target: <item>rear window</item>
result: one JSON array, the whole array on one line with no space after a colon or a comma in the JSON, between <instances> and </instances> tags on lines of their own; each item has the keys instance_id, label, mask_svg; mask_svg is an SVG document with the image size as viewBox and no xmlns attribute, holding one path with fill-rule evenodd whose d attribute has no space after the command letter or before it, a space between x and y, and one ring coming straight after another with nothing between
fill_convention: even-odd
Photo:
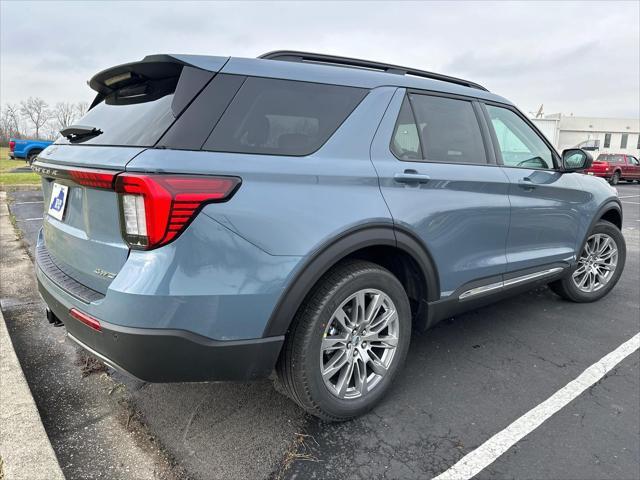
<instances>
[{"instance_id":1,"label":"rear window","mask_svg":"<svg viewBox=\"0 0 640 480\"><path fill-rule=\"evenodd\" d=\"M622 155L612 154L601 154L597 157L596 161L606 162L611 163L624 163L624 159Z\"/></svg>"},{"instance_id":2,"label":"rear window","mask_svg":"<svg viewBox=\"0 0 640 480\"><path fill-rule=\"evenodd\" d=\"M249 77L242 86L205 143L202 149L215 151L262 154L302 156L311 154L322 146L350 114L364 97L369 90L358 88L285 80Z\"/></svg>"},{"instance_id":3,"label":"rear window","mask_svg":"<svg viewBox=\"0 0 640 480\"><path fill-rule=\"evenodd\" d=\"M107 104L104 100L87 112L86 116L74 123L79 125L95 127L104 133L82 141L82 144L132 146L149 147L154 145L175 119L171 108L174 94L172 93L152 101L123 105ZM70 143L66 138L60 137L55 143Z\"/></svg>"},{"instance_id":4,"label":"rear window","mask_svg":"<svg viewBox=\"0 0 640 480\"><path fill-rule=\"evenodd\" d=\"M148 77L144 75L134 75L133 79L109 93L82 118L75 122L73 126L89 132L94 128L101 133L95 135L87 134L70 141L63 136L55 143L80 143L84 144L150 147L154 146L165 132L196 95L213 77L213 73L190 67L183 67L176 71L175 65L141 65L148 67L146 73L155 73L155 77Z\"/></svg>"}]
</instances>

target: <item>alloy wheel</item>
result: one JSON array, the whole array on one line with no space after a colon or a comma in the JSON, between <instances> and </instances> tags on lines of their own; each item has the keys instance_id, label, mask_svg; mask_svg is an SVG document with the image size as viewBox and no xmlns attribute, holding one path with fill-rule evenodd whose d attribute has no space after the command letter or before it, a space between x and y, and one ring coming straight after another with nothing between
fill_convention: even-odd
<instances>
[{"instance_id":1,"label":"alloy wheel","mask_svg":"<svg viewBox=\"0 0 640 480\"><path fill-rule=\"evenodd\" d=\"M588 238L579 260L577 269L573 272L572 277L574 283L579 290L589 293L597 291L606 286L614 274L617 266L618 258L618 249L616 244L612 237L603 233L598 233L592 235Z\"/></svg>"},{"instance_id":2,"label":"alloy wheel","mask_svg":"<svg viewBox=\"0 0 640 480\"><path fill-rule=\"evenodd\" d=\"M325 385L333 395L341 399L352 399L362 397L376 388L388 372L396 352L399 334L399 322L397 310L389 296L380 290L370 289L363 289L349 296L333 313L325 329L321 344L320 359L321 374Z\"/></svg>"}]
</instances>

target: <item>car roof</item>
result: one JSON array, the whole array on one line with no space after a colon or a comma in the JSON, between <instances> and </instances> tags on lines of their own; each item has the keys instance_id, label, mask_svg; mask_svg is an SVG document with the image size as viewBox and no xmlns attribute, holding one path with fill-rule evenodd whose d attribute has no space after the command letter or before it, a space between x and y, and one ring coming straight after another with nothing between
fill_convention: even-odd
<instances>
[{"instance_id":1,"label":"car roof","mask_svg":"<svg viewBox=\"0 0 640 480\"><path fill-rule=\"evenodd\" d=\"M512 105L510 101L486 90L482 87L472 82L443 75L405 68L341 57L321 56L326 58L350 60L362 63L389 67L389 71L377 70L347 65L339 65L334 63L280 60L275 58L251 58L180 54L160 54L148 56L139 61L113 67L96 74L89 83L94 90L100 91L108 88L104 86L104 78L128 70L151 64L186 65L205 70L231 74L323 83L371 89L386 86L391 86L452 94L482 99ZM436 78L429 78L420 74L432 75ZM396 69L401 69L406 72L398 73ZM282 52L286 53L302 53L300 52ZM446 81L438 78L451 79Z\"/></svg>"},{"instance_id":2,"label":"car roof","mask_svg":"<svg viewBox=\"0 0 640 480\"><path fill-rule=\"evenodd\" d=\"M306 63L265 59L231 57L220 72L224 73L325 83L365 88L373 88L385 86L392 86L428 90L438 92L462 95L510 104L507 100L488 91L440 80L419 77L412 75L402 75L365 69L316 63Z\"/></svg>"}]
</instances>

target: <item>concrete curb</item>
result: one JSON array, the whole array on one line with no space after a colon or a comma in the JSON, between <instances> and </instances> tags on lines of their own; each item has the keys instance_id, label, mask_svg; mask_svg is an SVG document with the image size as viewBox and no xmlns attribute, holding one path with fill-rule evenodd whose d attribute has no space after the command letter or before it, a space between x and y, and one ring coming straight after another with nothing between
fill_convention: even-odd
<instances>
[{"instance_id":1,"label":"concrete curb","mask_svg":"<svg viewBox=\"0 0 640 480\"><path fill-rule=\"evenodd\" d=\"M41 420L34 400L16 355L1 310L0 312L0 469L0 477L9 480L63 480L64 476ZM12 237L17 241L10 222L5 192L0 192L0 228L3 232L2 243ZM1 245L3 250L7 245Z\"/></svg>"}]
</instances>

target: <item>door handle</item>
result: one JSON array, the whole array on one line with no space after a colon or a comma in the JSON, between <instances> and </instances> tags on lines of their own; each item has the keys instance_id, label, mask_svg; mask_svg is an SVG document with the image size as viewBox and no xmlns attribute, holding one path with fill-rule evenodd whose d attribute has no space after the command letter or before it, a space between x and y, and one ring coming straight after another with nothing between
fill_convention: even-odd
<instances>
[{"instance_id":1,"label":"door handle","mask_svg":"<svg viewBox=\"0 0 640 480\"><path fill-rule=\"evenodd\" d=\"M412 184L424 184L430 182L430 176L425 174L419 174L416 170L408 169L401 173L396 173L393 180L399 183Z\"/></svg>"},{"instance_id":2,"label":"door handle","mask_svg":"<svg viewBox=\"0 0 640 480\"><path fill-rule=\"evenodd\" d=\"M535 190L536 186L529 177L525 177L519 180L518 181L518 185L522 188L528 191Z\"/></svg>"}]
</instances>

